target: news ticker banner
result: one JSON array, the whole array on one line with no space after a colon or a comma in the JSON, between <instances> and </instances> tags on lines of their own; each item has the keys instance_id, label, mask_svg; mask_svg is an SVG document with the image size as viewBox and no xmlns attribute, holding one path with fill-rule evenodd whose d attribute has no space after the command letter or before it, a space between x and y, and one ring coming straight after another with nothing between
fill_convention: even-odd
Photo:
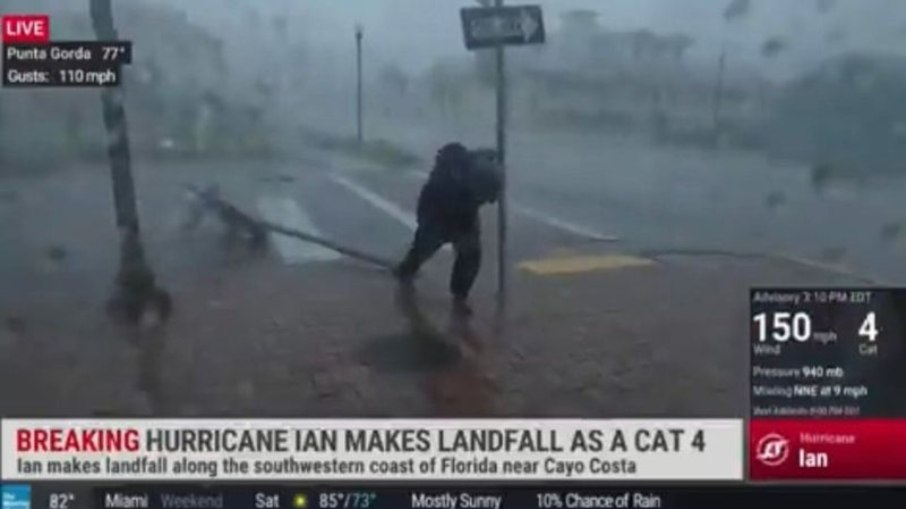
<instances>
[{"instance_id":1,"label":"news ticker banner","mask_svg":"<svg viewBox=\"0 0 906 509\"><path fill-rule=\"evenodd\" d=\"M765 288L751 291L751 418L749 424L749 475L756 480L906 480L906 336L906 290L882 288Z\"/></svg>"},{"instance_id":2,"label":"news ticker banner","mask_svg":"<svg viewBox=\"0 0 906 509\"><path fill-rule=\"evenodd\" d=\"M100 486L87 483L72 484L38 483L33 485L15 484L2 485L3 509L186 509L194 508L217 509L245 508L250 509L718 509L750 507L802 508L871 507L906 507L906 487L881 486L838 487L756 486L739 483L719 485L613 485L571 484L567 486L551 484L485 485L320 485L252 485L222 484L215 486L175 486L141 485Z\"/></svg>"},{"instance_id":3,"label":"news ticker banner","mask_svg":"<svg viewBox=\"0 0 906 509\"><path fill-rule=\"evenodd\" d=\"M132 63L132 47L129 41L51 41L50 16L38 14L18 14L0 16L2 42L3 86L8 87L116 87L122 82L122 66Z\"/></svg>"},{"instance_id":4,"label":"news ticker banner","mask_svg":"<svg viewBox=\"0 0 906 509\"><path fill-rule=\"evenodd\" d=\"M184 420L180 419L116 420L36 420L2 419L2 453L0 476L4 481L397 481L428 480L432 481L739 480L743 478L743 420L496 420L474 419L458 420L362 419L334 420Z\"/></svg>"}]
</instances>

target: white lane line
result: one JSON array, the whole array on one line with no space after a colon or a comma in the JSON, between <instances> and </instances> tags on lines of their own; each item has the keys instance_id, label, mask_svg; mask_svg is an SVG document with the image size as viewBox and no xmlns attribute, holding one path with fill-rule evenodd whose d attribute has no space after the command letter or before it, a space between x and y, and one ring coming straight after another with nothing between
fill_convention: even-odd
<instances>
[{"instance_id":1,"label":"white lane line","mask_svg":"<svg viewBox=\"0 0 906 509\"><path fill-rule=\"evenodd\" d=\"M320 232L308 214L300 207L296 201L287 197L263 196L258 199L257 208L265 220L313 235L322 236ZM285 263L290 264L299 264L317 261L331 261L341 258L338 253L320 246L297 239L282 235L272 234L270 239Z\"/></svg>"},{"instance_id":2,"label":"white lane line","mask_svg":"<svg viewBox=\"0 0 906 509\"><path fill-rule=\"evenodd\" d=\"M404 210L392 202L375 193L369 189L349 178L335 174L333 174L328 177L338 184L346 188L363 199L376 208L387 214L401 223L414 232L417 227L417 221L414 215ZM445 245L442 249L445 251L451 251L451 246Z\"/></svg>"},{"instance_id":3,"label":"white lane line","mask_svg":"<svg viewBox=\"0 0 906 509\"><path fill-rule=\"evenodd\" d=\"M581 226L560 219L543 212L522 205L514 204L513 207L515 211L526 216L577 236L604 242L614 242L618 240L618 237L611 235L605 235Z\"/></svg>"},{"instance_id":4,"label":"white lane line","mask_svg":"<svg viewBox=\"0 0 906 509\"><path fill-rule=\"evenodd\" d=\"M565 231L574 235L594 240L605 242L614 242L620 239L617 236L604 234L580 225L560 219L547 213L514 202L513 208L516 212L560 230ZM412 170L406 173L412 178L423 180L429 176L426 172L419 170Z\"/></svg>"},{"instance_id":5,"label":"white lane line","mask_svg":"<svg viewBox=\"0 0 906 509\"><path fill-rule=\"evenodd\" d=\"M351 191L378 209L392 217L413 231L417 228L417 222L415 216L402 209L395 204L378 195L367 188L359 184L348 178L334 174L328 177L335 182Z\"/></svg>"},{"instance_id":6,"label":"white lane line","mask_svg":"<svg viewBox=\"0 0 906 509\"><path fill-rule=\"evenodd\" d=\"M413 169L406 172L409 177L420 180L424 180L428 178L429 173L423 170Z\"/></svg>"}]
</instances>

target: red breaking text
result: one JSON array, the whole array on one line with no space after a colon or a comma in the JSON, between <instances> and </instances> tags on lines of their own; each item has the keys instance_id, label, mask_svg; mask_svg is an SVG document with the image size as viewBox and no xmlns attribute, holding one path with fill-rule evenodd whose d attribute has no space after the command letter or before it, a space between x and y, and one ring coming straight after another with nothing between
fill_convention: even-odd
<instances>
[{"instance_id":1,"label":"red breaking text","mask_svg":"<svg viewBox=\"0 0 906 509\"><path fill-rule=\"evenodd\" d=\"M17 452L33 453L38 452L62 452L67 453L90 452L137 452L140 446L139 433L137 429L67 429L51 428L49 429L19 429L16 433L16 442Z\"/></svg>"}]
</instances>

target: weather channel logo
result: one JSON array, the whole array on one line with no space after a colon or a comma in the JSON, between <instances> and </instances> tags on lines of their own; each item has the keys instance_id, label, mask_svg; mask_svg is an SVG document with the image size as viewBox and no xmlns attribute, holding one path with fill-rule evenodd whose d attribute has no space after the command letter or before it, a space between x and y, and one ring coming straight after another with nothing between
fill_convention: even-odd
<instances>
[{"instance_id":1,"label":"weather channel logo","mask_svg":"<svg viewBox=\"0 0 906 509\"><path fill-rule=\"evenodd\" d=\"M789 440L781 435L774 433L770 433L759 440L756 447L756 455L757 459L767 466L773 467L783 464L789 456L790 448Z\"/></svg>"},{"instance_id":2,"label":"weather channel logo","mask_svg":"<svg viewBox=\"0 0 906 509\"><path fill-rule=\"evenodd\" d=\"M3 485L0 489L2 503L0 503L0 509L30 509L31 505L31 493L30 486L26 485Z\"/></svg>"}]
</instances>

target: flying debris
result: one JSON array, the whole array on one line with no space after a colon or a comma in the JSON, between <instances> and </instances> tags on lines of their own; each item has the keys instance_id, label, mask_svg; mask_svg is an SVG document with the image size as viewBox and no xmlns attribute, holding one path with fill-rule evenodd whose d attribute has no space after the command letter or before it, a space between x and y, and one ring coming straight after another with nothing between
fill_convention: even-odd
<instances>
[{"instance_id":1,"label":"flying debris","mask_svg":"<svg viewBox=\"0 0 906 509\"><path fill-rule=\"evenodd\" d=\"M285 38L288 34L288 23L286 17L277 17L272 20L273 27L275 32L281 37Z\"/></svg>"},{"instance_id":2,"label":"flying debris","mask_svg":"<svg viewBox=\"0 0 906 509\"><path fill-rule=\"evenodd\" d=\"M20 335L24 334L27 330L27 322L25 318L21 316L17 315L12 315L14 316L9 316L4 319L5 328L10 332L15 334Z\"/></svg>"},{"instance_id":3,"label":"flying debris","mask_svg":"<svg viewBox=\"0 0 906 509\"><path fill-rule=\"evenodd\" d=\"M256 81L255 86L256 91L263 97L269 97L273 95L274 89L274 85L269 81L263 78Z\"/></svg>"},{"instance_id":4,"label":"flying debris","mask_svg":"<svg viewBox=\"0 0 906 509\"><path fill-rule=\"evenodd\" d=\"M259 26L261 20L259 14L257 10L253 8L246 9L246 14L245 19L246 17L247 22L251 24L251 26L255 27Z\"/></svg>"},{"instance_id":5,"label":"flying debris","mask_svg":"<svg viewBox=\"0 0 906 509\"><path fill-rule=\"evenodd\" d=\"M820 253L819 258L823 261L829 263L835 264L839 264L845 260L847 255L847 251L845 248L837 247L831 247L823 249Z\"/></svg>"},{"instance_id":6,"label":"flying debris","mask_svg":"<svg viewBox=\"0 0 906 509\"><path fill-rule=\"evenodd\" d=\"M825 36L826 42L835 44L844 42L847 36L845 30L840 27L837 27L830 30ZM903 28L906 30L906 27Z\"/></svg>"},{"instance_id":7,"label":"flying debris","mask_svg":"<svg viewBox=\"0 0 906 509\"><path fill-rule=\"evenodd\" d=\"M787 203L787 198L783 192L777 191L773 191L766 196L765 200L765 204L767 208L773 211L776 211Z\"/></svg>"},{"instance_id":8,"label":"flying debris","mask_svg":"<svg viewBox=\"0 0 906 509\"><path fill-rule=\"evenodd\" d=\"M725 9L723 15L725 20L730 21L746 16L750 10L751 4L751 0L732 0Z\"/></svg>"},{"instance_id":9,"label":"flying debris","mask_svg":"<svg viewBox=\"0 0 906 509\"><path fill-rule=\"evenodd\" d=\"M835 175L834 169L830 164L817 164L812 167L811 176L811 181L814 189L820 192L824 190L829 186Z\"/></svg>"},{"instance_id":10,"label":"flying debris","mask_svg":"<svg viewBox=\"0 0 906 509\"><path fill-rule=\"evenodd\" d=\"M762 55L766 58L771 58L775 57L787 49L787 43L782 39L778 37L774 37L767 40L762 44L761 51Z\"/></svg>"},{"instance_id":11,"label":"flying debris","mask_svg":"<svg viewBox=\"0 0 906 509\"><path fill-rule=\"evenodd\" d=\"M897 222L891 222L883 224L880 233L881 240L886 243L891 244L899 242L903 235L904 231L903 225Z\"/></svg>"},{"instance_id":12,"label":"flying debris","mask_svg":"<svg viewBox=\"0 0 906 509\"><path fill-rule=\"evenodd\" d=\"M65 260L68 256L68 251L65 247L57 245L47 247L46 251L46 255L48 259L55 263L60 263Z\"/></svg>"},{"instance_id":13,"label":"flying debris","mask_svg":"<svg viewBox=\"0 0 906 509\"><path fill-rule=\"evenodd\" d=\"M815 0L815 6L817 11L821 14L827 14L835 8L836 4L836 0Z\"/></svg>"}]
</instances>

